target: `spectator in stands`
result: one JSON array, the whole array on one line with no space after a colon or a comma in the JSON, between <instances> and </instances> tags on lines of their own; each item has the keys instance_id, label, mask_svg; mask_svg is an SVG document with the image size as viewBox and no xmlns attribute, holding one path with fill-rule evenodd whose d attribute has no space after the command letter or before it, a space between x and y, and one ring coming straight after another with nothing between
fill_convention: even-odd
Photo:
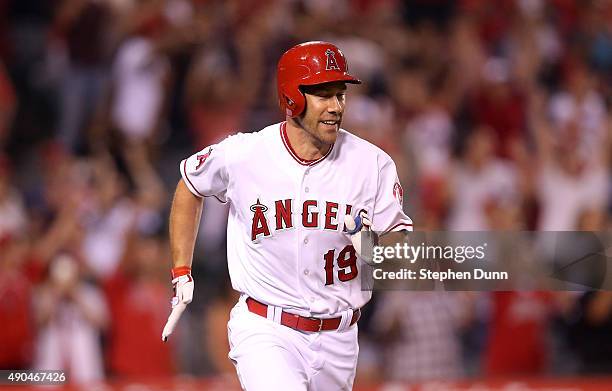
<instances>
[{"instance_id":1,"label":"spectator in stands","mask_svg":"<svg viewBox=\"0 0 612 391\"><path fill-rule=\"evenodd\" d=\"M569 334L570 344L580 360L580 372L585 375L591 375L596 374L600 375L609 374L612 370L612 292L605 291L587 292L578 299L574 308L569 317Z\"/></svg>"},{"instance_id":2,"label":"spectator in stands","mask_svg":"<svg viewBox=\"0 0 612 391\"><path fill-rule=\"evenodd\" d=\"M548 354L549 348L548 334L552 312L552 294L548 292L491 292L491 318L489 322L489 333L484 354L484 374L488 376L506 377L544 375L548 369L549 359Z\"/></svg>"},{"instance_id":3,"label":"spectator in stands","mask_svg":"<svg viewBox=\"0 0 612 391\"><path fill-rule=\"evenodd\" d=\"M34 313L38 327L34 365L34 369L51 369L68 371L70 380L76 383L84 383L104 380L104 367L101 343L101 334L108 324L108 311L102 291L84 281L78 260L68 253L56 256L50 264L48 279L38 288L34 298Z\"/></svg>"},{"instance_id":4,"label":"spectator in stands","mask_svg":"<svg viewBox=\"0 0 612 391\"><path fill-rule=\"evenodd\" d=\"M515 143L520 142L525 138L526 120L525 96L512 81L512 77L510 65L506 59L500 58L489 58L485 63L482 70L482 79L480 87L471 98L469 110L472 124L488 126L493 132L497 141L495 149L496 156L503 158L512 158L513 147Z\"/></svg>"},{"instance_id":5,"label":"spectator in stands","mask_svg":"<svg viewBox=\"0 0 612 391\"><path fill-rule=\"evenodd\" d=\"M138 144L154 142L155 135L159 135L169 73L169 63L160 46L160 37L167 31L166 22L161 13L163 10L159 9L147 18L142 18L139 25L133 26L134 31L125 38L118 48L112 67L112 83L113 95L110 110L111 122L113 127L117 129L126 143Z\"/></svg>"},{"instance_id":6,"label":"spectator in stands","mask_svg":"<svg viewBox=\"0 0 612 391\"><path fill-rule=\"evenodd\" d=\"M610 172L606 164L609 155L610 137L604 130L607 125L607 119L602 119L595 103L592 110L587 109L579 110L572 104L574 98L557 96L552 107L563 105L562 101L567 99L568 109L558 113L558 122L551 124L544 115L542 96L533 98L531 120L537 143L537 161L538 169L536 193L540 204L540 215L538 229L546 231L557 230L576 230L580 215L586 210L601 211L605 208L609 192L608 186ZM588 91L583 89L586 75L576 75L578 85L577 89L582 92L581 96L588 101ZM562 116L571 116L564 120ZM583 68L577 73L585 72Z\"/></svg>"},{"instance_id":7,"label":"spectator in stands","mask_svg":"<svg viewBox=\"0 0 612 391\"><path fill-rule=\"evenodd\" d=\"M0 235L0 322L3 326L0 335L0 369L29 369L32 362L32 353L34 346L34 323L31 312L32 292L32 284L25 267L28 249L28 243L21 237L13 237L6 235Z\"/></svg>"},{"instance_id":8,"label":"spectator in stands","mask_svg":"<svg viewBox=\"0 0 612 391\"><path fill-rule=\"evenodd\" d=\"M127 194L127 185L125 177L119 172L110 157L106 156L96 160L92 166L91 181L91 207L83 217L84 230L83 247L83 254L87 267L99 278L103 279L109 277L116 271L125 250L127 236L135 223L135 211L133 203Z\"/></svg>"},{"instance_id":9,"label":"spectator in stands","mask_svg":"<svg viewBox=\"0 0 612 391\"><path fill-rule=\"evenodd\" d=\"M518 189L518 173L515 166L510 162L496 158L494 154L498 140L492 129L486 126L481 126L474 129L468 136L462 156L450 174L450 187L451 197L448 229L455 231L468 230L476 231L489 229L487 218L487 207L493 203L500 201L520 204L521 195Z\"/></svg>"},{"instance_id":10,"label":"spectator in stands","mask_svg":"<svg viewBox=\"0 0 612 391\"><path fill-rule=\"evenodd\" d=\"M373 327L380 336L380 340L387 341L383 348L383 357L380 368L385 374L386 379L394 381L406 381L415 382L436 379L455 379L464 375L464 369L462 365L460 335L471 319L471 298L463 293L386 291L381 293L378 300L379 306L373 318Z\"/></svg>"},{"instance_id":11,"label":"spectator in stands","mask_svg":"<svg viewBox=\"0 0 612 391\"><path fill-rule=\"evenodd\" d=\"M58 140L69 150L73 152L83 152L88 142L86 135L96 115L103 97L108 93L108 62L110 50L111 9L107 2L84 0L67 0L61 2L56 14L53 38L61 44L67 60L60 96L60 108L58 130Z\"/></svg>"},{"instance_id":12,"label":"spectator in stands","mask_svg":"<svg viewBox=\"0 0 612 391\"><path fill-rule=\"evenodd\" d=\"M172 357L171 345L160 343L159 330L163 327L168 315L167 299L169 289L166 283L166 265L169 255L166 241L158 236L134 232L130 237L121 265L105 283L105 289L111 313L109 333L108 356L110 375L119 378L147 378L171 376L175 373Z\"/></svg>"}]
</instances>

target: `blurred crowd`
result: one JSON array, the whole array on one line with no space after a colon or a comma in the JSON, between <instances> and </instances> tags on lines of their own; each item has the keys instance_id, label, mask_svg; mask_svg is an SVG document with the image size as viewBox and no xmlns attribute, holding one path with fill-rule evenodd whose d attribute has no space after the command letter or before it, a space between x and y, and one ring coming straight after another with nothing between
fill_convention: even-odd
<instances>
[{"instance_id":1,"label":"blurred crowd","mask_svg":"<svg viewBox=\"0 0 612 391\"><path fill-rule=\"evenodd\" d=\"M275 65L282 52L297 43L320 39L336 43L346 55L352 72L366 83L350 87L343 127L383 148L395 159L404 189L404 206L419 230L487 230L604 231L611 227L612 41L612 0L53 0L0 0L0 325L0 368L65 368L73 381L169 376L175 374L236 376L227 356L226 322L237 295L230 288L224 259L226 206L207 199L194 261L195 300L169 345L159 342L170 299L167 217L180 159L235 132L250 132L284 119L276 104ZM574 293L534 292L377 292L360 324L361 350L357 382L365 383L490 376L612 373L612 295L607 292Z\"/></svg>"}]
</instances>

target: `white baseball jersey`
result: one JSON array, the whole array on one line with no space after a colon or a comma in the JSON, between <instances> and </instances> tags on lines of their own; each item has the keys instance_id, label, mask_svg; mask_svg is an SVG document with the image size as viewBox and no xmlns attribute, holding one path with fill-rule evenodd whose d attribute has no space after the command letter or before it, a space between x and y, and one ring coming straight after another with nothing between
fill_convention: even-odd
<instances>
[{"instance_id":1,"label":"white baseball jersey","mask_svg":"<svg viewBox=\"0 0 612 391\"><path fill-rule=\"evenodd\" d=\"M196 195L204 197L213 196L221 201L231 203L227 231L227 259L233 288L263 303L280 307L304 316L332 316L350 308L361 308L371 297L371 291L361 291L361 266L343 223L345 214L355 215L364 208L372 219L373 230L383 232L412 229L412 220L403 213L401 202L402 194L394 162L386 153L377 147L341 129L335 143L326 155L316 161L306 161L299 158L290 146L286 131L286 123L282 122L249 134L237 134L204 149L181 162L180 170L187 187Z\"/></svg>"}]
</instances>

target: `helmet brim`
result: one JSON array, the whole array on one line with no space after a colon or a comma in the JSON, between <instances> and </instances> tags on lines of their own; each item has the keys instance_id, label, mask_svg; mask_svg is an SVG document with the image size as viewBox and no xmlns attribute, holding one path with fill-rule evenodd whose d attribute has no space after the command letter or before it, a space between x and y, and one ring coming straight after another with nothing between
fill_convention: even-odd
<instances>
[{"instance_id":1,"label":"helmet brim","mask_svg":"<svg viewBox=\"0 0 612 391\"><path fill-rule=\"evenodd\" d=\"M319 74L309 77L305 78L299 82L299 85L307 85L309 86L334 82L343 82L351 84L362 84L361 80L349 74L341 72L335 73L327 72L323 74Z\"/></svg>"}]
</instances>

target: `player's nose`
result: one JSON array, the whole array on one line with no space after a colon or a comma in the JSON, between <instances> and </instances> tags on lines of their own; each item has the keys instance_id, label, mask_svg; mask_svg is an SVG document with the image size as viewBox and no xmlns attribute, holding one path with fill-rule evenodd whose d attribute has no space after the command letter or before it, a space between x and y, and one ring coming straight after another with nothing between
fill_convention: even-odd
<instances>
[{"instance_id":1,"label":"player's nose","mask_svg":"<svg viewBox=\"0 0 612 391\"><path fill-rule=\"evenodd\" d=\"M336 96L332 97L328 100L328 112L333 113L342 113L344 107L343 102L342 102L340 97Z\"/></svg>"}]
</instances>

